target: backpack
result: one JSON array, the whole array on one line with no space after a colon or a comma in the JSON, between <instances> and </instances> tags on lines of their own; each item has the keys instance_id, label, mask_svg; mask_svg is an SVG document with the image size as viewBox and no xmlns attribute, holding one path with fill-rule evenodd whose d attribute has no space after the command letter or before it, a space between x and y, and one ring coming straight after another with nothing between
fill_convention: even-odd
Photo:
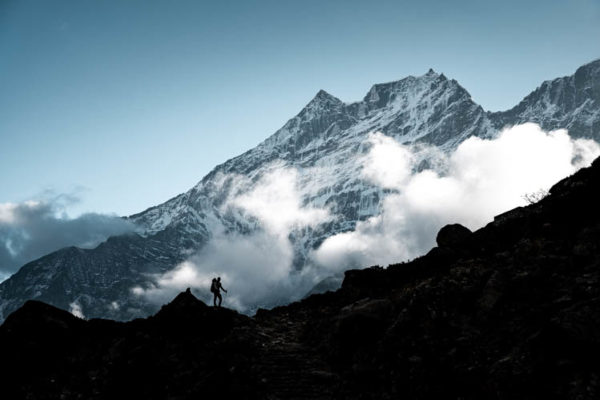
<instances>
[{"instance_id":1,"label":"backpack","mask_svg":"<svg viewBox=\"0 0 600 400\"><path fill-rule=\"evenodd\" d=\"M214 278L211 284L210 291L213 293L217 292L216 284L216 280Z\"/></svg>"}]
</instances>

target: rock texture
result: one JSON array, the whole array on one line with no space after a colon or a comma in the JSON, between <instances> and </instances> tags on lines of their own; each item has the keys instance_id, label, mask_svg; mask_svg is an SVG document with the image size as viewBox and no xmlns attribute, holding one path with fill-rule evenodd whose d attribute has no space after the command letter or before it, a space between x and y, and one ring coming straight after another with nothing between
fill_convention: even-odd
<instances>
[{"instance_id":1,"label":"rock texture","mask_svg":"<svg viewBox=\"0 0 600 400\"><path fill-rule=\"evenodd\" d=\"M541 86L527 96L516 106L508 111L490 114L495 126L513 125L517 123L532 122L540 124L543 129L549 130L561 128L568 129L571 136L576 137L592 138L600 142L600 82L598 78L600 74L600 60L581 66L573 75L544 82Z\"/></svg>"},{"instance_id":2,"label":"rock texture","mask_svg":"<svg viewBox=\"0 0 600 400\"><path fill-rule=\"evenodd\" d=\"M482 229L471 233L459 226L449 226L440 231L440 246L409 263L347 271L341 290L310 296L302 301L268 311L262 309L252 319L228 310L208 307L186 291L152 317L123 323L104 320L82 320L51 306L32 300L10 315L0 329L0 391L2 398L55 399L112 399L116 398L189 399L215 396L244 399L414 399L437 398L474 399L595 399L600 396L600 229L600 193L596 190L600 177L600 160L557 184L541 202L503 214Z\"/></svg>"},{"instance_id":3,"label":"rock texture","mask_svg":"<svg viewBox=\"0 0 600 400\"><path fill-rule=\"evenodd\" d=\"M545 82L513 109L498 113L485 112L457 82L431 70L422 76L410 77L394 82L374 85L361 101L347 104L324 91L318 92L302 111L257 147L218 166L189 191L153 208L128 218L139 227L138 234L112 238L95 249L63 249L28 264L12 277L0 285L0 321L29 299L41 300L64 308L76 303L86 316L124 320L151 314L156 308L130 292L133 287L151 285L153 273L168 271L194 251L201 249L216 231L247 233L257 230L256 221L229 213L222 206L237 191L236 179L241 176L248 182L247 189L274 168L290 167L297 170L299 191L304 205L329 209L336 219L311 229L297 229L290 234L294 250L294 269L303 269L309 253L329 236L354 229L357 222L379 214L385 193L382 189L362 179L360 158L368 149L368 133L378 130L404 143L428 143L448 152L470 136L492 137L504 126L525 122L537 122L545 129L567 128L572 136L600 139L600 59L579 68L574 75Z\"/></svg>"}]
</instances>

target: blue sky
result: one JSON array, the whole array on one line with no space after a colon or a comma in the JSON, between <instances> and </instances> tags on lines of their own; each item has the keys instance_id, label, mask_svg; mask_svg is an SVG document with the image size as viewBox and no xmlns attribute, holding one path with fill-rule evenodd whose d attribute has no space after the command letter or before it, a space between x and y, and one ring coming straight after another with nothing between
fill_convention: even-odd
<instances>
[{"instance_id":1,"label":"blue sky","mask_svg":"<svg viewBox=\"0 0 600 400\"><path fill-rule=\"evenodd\" d=\"M348 102L361 99L372 84L425 73L430 67L459 81L485 109L495 111L509 108L546 79L572 74L578 66L600 57L600 0L536 1L292 1L161 1L0 1L0 203L15 203L67 193L82 199L66 209L71 216L86 211L128 215L165 201L192 186L216 165L258 144L296 114L321 88Z\"/></svg>"}]
</instances>

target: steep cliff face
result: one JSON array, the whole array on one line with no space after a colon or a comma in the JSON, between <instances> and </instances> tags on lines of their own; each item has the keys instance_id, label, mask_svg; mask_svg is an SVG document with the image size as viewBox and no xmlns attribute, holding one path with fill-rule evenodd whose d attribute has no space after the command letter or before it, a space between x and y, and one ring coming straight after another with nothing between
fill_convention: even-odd
<instances>
[{"instance_id":1,"label":"steep cliff face","mask_svg":"<svg viewBox=\"0 0 600 400\"><path fill-rule=\"evenodd\" d=\"M128 218L138 226L138 234L113 238L92 250L63 249L26 265L14 276L0 285L0 321L28 299L38 299L63 307L67 304L78 304L86 316L124 319L146 315L156 307L131 294L131 288L150 283L152 274L170 270L192 253L202 248L217 231L248 233L258 228L253 221L226 212L223 206L235 193L235 178L241 176L252 185L275 168L292 168L298 172L298 192L304 206L328 209L335 218L319 226L291 231L290 236L294 250L294 269L304 268L309 252L330 236L354 229L357 222L379 214L385 194L381 188L362 179L360 159L368 149L367 137L370 132L380 131L404 143L428 143L448 152L470 136L493 137L503 126L532 121L547 129L567 128L573 136L599 138L600 105L599 100L600 60L581 67L573 76L546 82L514 108L503 113L488 113L472 101L468 92L455 81L431 70L424 75L373 86L363 100L348 104L321 90L302 111L266 140L253 149L218 166L190 190L160 205Z\"/></svg>"},{"instance_id":2,"label":"steep cliff face","mask_svg":"<svg viewBox=\"0 0 600 400\"><path fill-rule=\"evenodd\" d=\"M268 311L261 309L253 319L226 309L208 307L189 292L182 293L152 317L121 323L105 320L81 320L64 311L32 300L8 317L0 329L0 393L7 398L47 399L110 398L184 399L211 396L246 399L414 399L437 398L486 399L596 399L600 394L598 355L600 351L600 213L599 204L600 161L553 186L549 196L535 204L506 212L475 233L457 224L444 227L437 236L438 245L427 254L408 263L346 271L343 288Z\"/></svg>"},{"instance_id":3,"label":"steep cliff face","mask_svg":"<svg viewBox=\"0 0 600 400\"><path fill-rule=\"evenodd\" d=\"M82 309L95 316L110 315L118 319L131 319L141 315L148 315L156 311L155 307L130 295L131 288L146 281L148 274L165 272L168 267L182 260L183 256L178 256L181 244L177 241L169 242L166 234L162 233L151 238L143 238L138 235L130 235L110 238L96 248L89 250L72 247L57 251L28 264L0 286L0 317L21 306L26 299L37 299L65 309Z\"/></svg>"},{"instance_id":4,"label":"steep cliff face","mask_svg":"<svg viewBox=\"0 0 600 400\"><path fill-rule=\"evenodd\" d=\"M574 75L543 82L541 86L527 96L516 106L508 111L491 114L489 116L497 128L506 125L512 125L525 122L536 122L546 130L561 129L568 129L571 136L578 138L590 138L600 142L600 60L596 60L577 69Z\"/></svg>"}]
</instances>

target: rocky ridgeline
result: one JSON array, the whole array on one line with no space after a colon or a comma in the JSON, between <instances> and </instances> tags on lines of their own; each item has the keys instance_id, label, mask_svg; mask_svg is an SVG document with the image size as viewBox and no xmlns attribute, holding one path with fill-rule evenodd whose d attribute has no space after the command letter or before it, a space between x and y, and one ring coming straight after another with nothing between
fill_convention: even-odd
<instances>
[{"instance_id":1,"label":"rocky ridgeline","mask_svg":"<svg viewBox=\"0 0 600 400\"><path fill-rule=\"evenodd\" d=\"M244 399L399 399L451 398L456 399L598 399L600 392L600 194L596 189L600 179L600 161L557 184L546 198L533 205L504 213L475 233L459 225L448 225L439 232L437 246L424 256L407 263L347 272L341 290L312 296L300 302L269 310L260 310L252 319L230 310L210 308L189 293L182 293L152 317L123 323L100 319L81 320L67 312L33 300L9 316L0 329L0 394L1 398L54 399L190 399L214 397Z\"/></svg>"}]
</instances>

